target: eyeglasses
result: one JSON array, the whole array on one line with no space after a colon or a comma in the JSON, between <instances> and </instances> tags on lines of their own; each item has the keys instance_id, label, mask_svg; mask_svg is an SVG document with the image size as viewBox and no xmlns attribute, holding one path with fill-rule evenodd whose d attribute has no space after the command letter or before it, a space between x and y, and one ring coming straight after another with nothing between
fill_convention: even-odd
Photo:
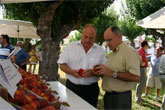
<instances>
[{"instance_id":1,"label":"eyeglasses","mask_svg":"<svg viewBox=\"0 0 165 110\"><path fill-rule=\"evenodd\" d=\"M105 42L109 42L113 40L114 39L106 39Z\"/></svg>"}]
</instances>

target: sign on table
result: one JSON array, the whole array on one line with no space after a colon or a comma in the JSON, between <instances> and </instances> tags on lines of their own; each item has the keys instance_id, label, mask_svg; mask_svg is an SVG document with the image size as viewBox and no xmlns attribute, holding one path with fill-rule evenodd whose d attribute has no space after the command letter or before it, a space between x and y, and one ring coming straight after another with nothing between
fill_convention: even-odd
<instances>
[{"instance_id":1,"label":"sign on table","mask_svg":"<svg viewBox=\"0 0 165 110\"><path fill-rule=\"evenodd\" d=\"M5 87L6 87L6 88L11 96L14 97L14 94L17 89L17 86L16 86L18 82L22 79L22 77L19 72L16 68L12 63L10 59L6 59L8 60L4 60L0 61L1 68L0 69L0 77L1 75L0 80L0 84Z\"/></svg>"}]
</instances>

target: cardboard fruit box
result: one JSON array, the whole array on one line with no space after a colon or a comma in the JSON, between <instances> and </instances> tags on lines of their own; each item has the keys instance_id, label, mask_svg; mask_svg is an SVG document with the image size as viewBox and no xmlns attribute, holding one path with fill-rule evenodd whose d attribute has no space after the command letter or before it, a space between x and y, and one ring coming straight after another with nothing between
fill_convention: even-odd
<instances>
[{"instance_id":1,"label":"cardboard fruit box","mask_svg":"<svg viewBox=\"0 0 165 110\"><path fill-rule=\"evenodd\" d=\"M8 101L8 94L7 89L1 86L0 87L0 96L7 101Z\"/></svg>"}]
</instances>

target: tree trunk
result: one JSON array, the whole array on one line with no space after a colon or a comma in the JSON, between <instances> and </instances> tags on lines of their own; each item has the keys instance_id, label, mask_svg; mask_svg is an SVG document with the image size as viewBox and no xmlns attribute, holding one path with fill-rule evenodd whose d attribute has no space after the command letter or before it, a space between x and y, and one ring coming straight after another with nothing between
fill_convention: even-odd
<instances>
[{"instance_id":1,"label":"tree trunk","mask_svg":"<svg viewBox=\"0 0 165 110\"><path fill-rule=\"evenodd\" d=\"M47 80L51 81L58 80L59 77L58 72L58 66L57 62L60 49L59 48L59 42L56 42L56 43L48 38L46 36L46 38L42 40L42 59L43 59L39 67L39 74L42 76L46 76L47 78Z\"/></svg>"},{"instance_id":2,"label":"tree trunk","mask_svg":"<svg viewBox=\"0 0 165 110\"><path fill-rule=\"evenodd\" d=\"M58 80L59 77L58 72L58 66L57 61L59 56L60 50L59 45L61 40L68 35L70 31L77 28L80 24L82 20L81 15L80 16L79 15L77 20L72 22L69 24L61 25L57 25L56 24L55 29L52 33L52 30L53 18L55 14L55 10L61 5L64 0L60 0L60 1L53 4L49 7L45 13L41 14L41 15L38 21L37 34L40 36L42 45L42 61L40 65L39 71L39 75L48 77L47 80L51 81Z\"/></svg>"},{"instance_id":3,"label":"tree trunk","mask_svg":"<svg viewBox=\"0 0 165 110\"><path fill-rule=\"evenodd\" d=\"M135 46L134 39L130 39L131 43L131 46L135 48Z\"/></svg>"}]
</instances>

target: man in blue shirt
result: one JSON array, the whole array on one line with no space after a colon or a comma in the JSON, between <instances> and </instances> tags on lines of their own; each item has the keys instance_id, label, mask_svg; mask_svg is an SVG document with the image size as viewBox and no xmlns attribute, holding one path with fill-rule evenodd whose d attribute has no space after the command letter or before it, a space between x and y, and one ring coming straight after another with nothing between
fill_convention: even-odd
<instances>
[{"instance_id":1,"label":"man in blue shirt","mask_svg":"<svg viewBox=\"0 0 165 110\"><path fill-rule=\"evenodd\" d=\"M0 37L0 45L1 43L0 50L0 59L6 59L9 55L14 49L12 45L9 44L9 36L5 34L2 34Z\"/></svg>"},{"instance_id":2,"label":"man in blue shirt","mask_svg":"<svg viewBox=\"0 0 165 110\"><path fill-rule=\"evenodd\" d=\"M23 48L23 42L22 41L18 41L16 45L17 46L22 48L14 57L14 61L17 65L23 69L27 70L26 69L26 64L29 60L30 56L27 51Z\"/></svg>"},{"instance_id":3,"label":"man in blue shirt","mask_svg":"<svg viewBox=\"0 0 165 110\"><path fill-rule=\"evenodd\" d=\"M161 85L161 83L159 77L159 69L160 57L162 56L163 52L163 48L161 47L157 49L157 54L155 54L151 56L150 65L151 66L147 81L146 86L147 86L146 88L145 95L144 93L143 97L146 97L148 94L151 87L153 87L154 83L155 85L156 90L156 94L155 98L158 102L159 100L158 96L160 91Z\"/></svg>"}]
</instances>

